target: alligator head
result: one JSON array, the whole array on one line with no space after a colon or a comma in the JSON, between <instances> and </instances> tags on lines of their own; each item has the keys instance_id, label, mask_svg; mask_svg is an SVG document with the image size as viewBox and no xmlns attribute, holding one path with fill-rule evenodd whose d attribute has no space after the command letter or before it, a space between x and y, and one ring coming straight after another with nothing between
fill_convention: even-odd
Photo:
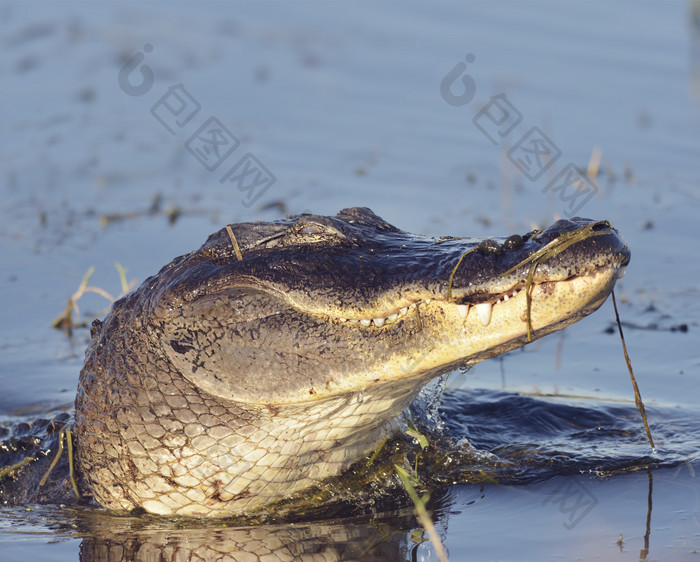
<instances>
[{"instance_id":1,"label":"alligator head","mask_svg":"<svg viewBox=\"0 0 700 562\"><path fill-rule=\"evenodd\" d=\"M173 261L129 296L118 302L90 346L77 397L78 456L86 484L102 504L121 510L140 506L163 514L224 515L253 512L340 470L370 451L395 428L392 421L430 379L461 366L472 365L569 325L597 309L606 299L631 257L625 242L608 223L583 219L561 220L545 230L502 239L429 238L400 231L365 208L351 208L330 217L305 214L281 221L233 224L210 236L200 249Z\"/></svg>"}]
</instances>

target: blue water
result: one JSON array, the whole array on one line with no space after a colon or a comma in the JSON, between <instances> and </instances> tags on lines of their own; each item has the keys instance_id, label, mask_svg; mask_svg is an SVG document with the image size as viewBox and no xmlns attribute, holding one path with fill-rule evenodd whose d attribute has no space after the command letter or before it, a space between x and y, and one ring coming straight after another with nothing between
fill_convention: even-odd
<instances>
[{"instance_id":1,"label":"blue water","mask_svg":"<svg viewBox=\"0 0 700 562\"><path fill-rule=\"evenodd\" d=\"M618 338L606 332L615 318L610 303L574 327L450 379L443 417L456 437L467 436L485 450L535 447L590 461L584 474L552 473L527 485L448 486L435 508L437 526L453 560L639 559L646 539L649 560L693 560L700 545L697 458L700 442L698 329L700 286L697 216L700 209L700 45L696 2L632 3L543 2L475 3L301 3L114 4L7 2L0 7L0 106L3 110L0 243L0 304L6 321L0 325L0 414L8 417L18 410L51 408L72 402L88 330L79 329L70 337L49 327L90 266L96 266L90 283L116 295L121 291L114 261L128 268L128 279L143 280L175 256L192 250L225 222L276 218L308 210L329 215L346 206L363 205L404 230L432 235L494 236L522 232L570 213L573 207L548 185L569 164L586 169L594 151L602 155L595 193L575 214L608 220L626 236L633 260L616 291L631 356L653 430L660 436L657 462L668 467L601 478L594 470L612 459L614 466L648 456ZM3 559L76 560L90 517L54 508L3 512L0 526ZM194 155L193 133L213 116L241 143L212 171ZM250 152L276 180L264 191L243 192L223 177ZM168 118L160 101L180 83L199 112L181 126L168 121L174 134L153 114ZM411 529L420 529L408 512L388 557L436 560L429 542L413 543ZM546 170L523 166L521 143L537 127L559 156ZM153 75L142 95L128 95L119 71L139 52ZM470 90L459 80L451 88L458 106L445 101L440 82L461 62ZM79 301L82 320L104 314L108 301L89 293ZM316 529L326 542L351 528L348 522ZM602 425L572 430L572 412ZM76 518L75 538L62 524ZM501 107L502 127L490 120Z\"/></svg>"}]
</instances>

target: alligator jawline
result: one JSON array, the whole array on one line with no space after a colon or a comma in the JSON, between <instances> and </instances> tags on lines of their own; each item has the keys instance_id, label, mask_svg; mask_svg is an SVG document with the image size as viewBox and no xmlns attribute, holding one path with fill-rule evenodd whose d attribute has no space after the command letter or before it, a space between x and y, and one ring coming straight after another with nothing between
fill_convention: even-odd
<instances>
[{"instance_id":1,"label":"alligator jawline","mask_svg":"<svg viewBox=\"0 0 700 562\"><path fill-rule=\"evenodd\" d=\"M526 288L526 282L519 282L510 289L502 293L491 295L471 295L455 298L451 304L458 306L458 311L463 318L467 317L470 308L474 307L479 315L485 319L490 316L486 307L491 307L517 297L518 293ZM357 324L364 327L380 328L397 323L408 315L410 311L424 305L429 305L432 301L446 303L446 300L435 298L418 299L405 307L363 318L355 318L326 315L330 319L343 323ZM624 267L616 263L596 267L586 273L574 275L562 280L533 282L530 287L530 292L543 287L550 283L565 283L579 278L593 276L610 267L621 270L620 278L624 271ZM488 326L488 321L484 320L483 324Z\"/></svg>"}]
</instances>

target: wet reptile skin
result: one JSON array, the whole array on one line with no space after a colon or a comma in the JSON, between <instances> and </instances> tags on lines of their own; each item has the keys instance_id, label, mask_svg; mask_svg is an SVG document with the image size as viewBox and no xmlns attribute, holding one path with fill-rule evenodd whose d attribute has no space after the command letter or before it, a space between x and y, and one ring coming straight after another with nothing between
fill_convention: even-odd
<instances>
[{"instance_id":1,"label":"wet reptile skin","mask_svg":"<svg viewBox=\"0 0 700 562\"><path fill-rule=\"evenodd\" d=\"M126 510L141 506L151 513L202 516L254 512L272 501L281 499L339 472L355 460L366 454L396 427L394 419L421 388L412 383L403 392L403 398L396 400L402 391L393 385L387 385L389 411L380 416L380 393L371 401L359 400L357 394L342 396L314 405L256 407L228 402L201 391L177 372L148 345L147 337L139 330L130 330L116 338L112 334L125 313L133 321L141 312L127 299L120 302L102 328L109 342L98 336L92 348L110 347L109 355L99 354L86 365L76 403L76 424L80 471L99 503L111 509ZM144 349L137 363L133 358L133 349ZM119 439L105 438L113 435L118 427ZM339 447L338 437L343 437L343 446Z\"/></svg>"},{"instance_id":2,"label":"wet reptile skin","mask_svg":"<svg viewBox=\"0 0 700 562\"><path fill-rule=\"evenodd\" d=\"M233 225L234 241L223 228L196 251L176 259L117 304L102 324L96 321L76 397L77 466L82 490L113 511L140 508L155 514L216 517L256 513L341 471L371 452L397 428L396 416L410 403L425 382L460 365L470 364L526 344L526 301L522 287L529 265L509 274L503 273L548 242L591 221L563 221L512 250L478 249L474 239L429 240L399 231L366 209L348 209L333 217L304 216L274 223ZM535 338L570 324L599 307L614 286L618 269L629 261L628 247L606 223L595 224L601 235L571 248L536 270L531 324ZM488 329L477 314L475 305L485 298L496 299ZM363 325L358 318L376 318L380 311L387 319ZM240 246L241 256L234 253L233 242ZM573 275L580 285L568 283Z\"/></svg>"}]
</instances>

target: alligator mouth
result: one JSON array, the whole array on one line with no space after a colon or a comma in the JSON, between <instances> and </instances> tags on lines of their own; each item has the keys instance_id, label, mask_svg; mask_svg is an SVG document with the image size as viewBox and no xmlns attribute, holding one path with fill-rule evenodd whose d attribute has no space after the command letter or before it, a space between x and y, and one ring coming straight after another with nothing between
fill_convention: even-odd
<instances>
[{"instance_id":1,"label":"alligator mouth","mask_svg":"<svg viewBox=\"0 0 700 562\"><path fill-rule=\"evenodd\" d=\"M583 269L563 279L554 279L546 278L535 281L533 277L538 265L545 264L549 258L557 255L573 244L585 239L608 233L612 228L607 221L599 221L562 234L544 247L535 252L501 275L505 277L524 266L529 266L530 270L526 278L516 281L507 289L498 293L485 293L460 294L459 290L452 291L452 279L462 260L471 250L462 256L452 272L447 291L447 298L436 297L417 299L405 306L363 317L357 317L330 315L331 318L341 323L357 324L365 328L381 329L398 323L414 311L435 301L447 305L455 306L461 318L466 319L473 309L484 328L489 325L494 307L504 304L516 298L522 292L526 293L526 304L529 318L533 293L545 292L555 284L573 283L576 279L593 278L604 272L612 273L613 282L623 277L628 261L612 254L603 253L597 262L587 264Z\"/></svg>"},{"instance_id":2,"label":"alligator mouth","mask_svg":"<svg viewBox=\"0 0 700 562\"><path fill-rule=\"evenodd\" d=\"M489 325L494 307L515 299L521 292L528 291L532 294L538 292L547 292L547 287L556 284L568 283L585 277L592 278L600 273L612 269L615 273L615 279L620 279L625 276L626 264L616 262L595 268L586 274L575 275L563 280L534 282L528 287L525 281L518 283L508 290L498 294L457 296L450 302L440 298L431 298L419 299L406 306L395 309L366 318L354 318L338 316L329 316L333 320L342 323L354 324L366 328L381 329L398 323L413 312L434 302L455 306L457 311L462 318L466 319L472 310L476 313L481 323L485 327Z\"/></svg>"},{"instance_id":3,"label":"alligator mouth","mask_svg":"<svg viewBox=\"0 0 700 562\"><path fill-rule=\"evenodd\" d=\"M430 305L432 301L446 303L448 302L441 299L426 298L417 300L409 305L376 317L359 319L339 317L330 317L339 322L344 323L358 324L364 327L368 327L381 328L395 324L420 307ZM506 302L510 299L514 299L521 289L515 288L512 290L479 303L449 303L456 307L459 314L464 318L468 316L470 308L474 308L485 326L489 325L492 307L502 302Z\"/></svg>"}]
</instances>

